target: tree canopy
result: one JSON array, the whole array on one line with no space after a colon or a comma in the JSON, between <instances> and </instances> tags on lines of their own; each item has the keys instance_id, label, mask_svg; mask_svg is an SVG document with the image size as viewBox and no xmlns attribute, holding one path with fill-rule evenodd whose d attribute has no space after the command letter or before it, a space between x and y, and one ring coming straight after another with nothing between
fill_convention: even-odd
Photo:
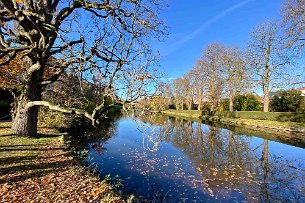
<instances>
[{"instance_id":1,"label":"tree canopy","mask_svg":"<svg viewBox=\"0 0 305 203\"><path fill-rule=\"evenodd\" d=\"M156 65L156 56L150 47L149 41L153 38L161 39L165 35L164 23L159 19L158 14L163 5L157 0L133 1L118 1L100 0L96 1L84 0L1 0L0 5L0 47L1 69L7 65L12 66L17 58L28 61L28 66L17 66L22 67L24 75L20 84L17 113L12 128L14 134L37 134L37 118L38 106L46 106L52 109L72 113L83 114L94 122L103 115L103 111L108 108L104 99L111 97L115 100L123 102L116 97L120 94L125 102L131 102L149 93L146 91L147 84L152 85L157 73L150 68ZM42 93L46 87L59 80L62 74L69 71L71 67L77 72L77 76L81 79L93 80L98 81L103 88L103 100L95 109L92 115L78 111L77 109L67 110L42 100ZM50 74L45 78L47 68L50 69Z\"/></svg>"}]
</instances>

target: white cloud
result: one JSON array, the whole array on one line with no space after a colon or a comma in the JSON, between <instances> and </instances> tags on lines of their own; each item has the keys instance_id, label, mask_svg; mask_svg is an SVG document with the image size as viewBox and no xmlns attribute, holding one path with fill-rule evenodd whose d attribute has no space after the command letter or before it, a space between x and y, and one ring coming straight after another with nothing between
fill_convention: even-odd
<instances>
[{"instance_id":1,"label":"white cloud","mask_svg":"<svg viewBox=\"0 0 305 203\"><path fill-rule=\"evenodd\" d=\"M226 9L220 13L211 18L204 22L196 29L192 32L180 40L171 45L170 45L168 50L165 54L165 56L169 55L182 47L182 45L196 37L197 35L201 33L209 26L220 19L225 17L227 15L235 10L240 8L254 0L246 0L244 1L234 5L231 7Z\"/></svg>"}]
</instances>

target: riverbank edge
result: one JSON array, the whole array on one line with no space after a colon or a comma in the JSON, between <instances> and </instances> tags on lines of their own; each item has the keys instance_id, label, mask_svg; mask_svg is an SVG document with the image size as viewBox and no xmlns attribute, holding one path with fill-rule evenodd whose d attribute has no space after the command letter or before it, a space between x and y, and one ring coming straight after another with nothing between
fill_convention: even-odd
<instances>
[{"instance_id":1,"label":"riverbank edge","mask_svg":"<svg viewBox=\"0 0 305 203\"><path fill-rule=\"evenodd\" d=\"M33 138L22 136L15 136L10 133L11 122L0 122L0 147L1 151L0 156L1 165L0 170L0 192L2 195L0 202L28 201L33 202L68 201L95 202L129 202L133 199L132 195L125 199L106 181L100 178L98 174L92 173L90 168L86 167L81 163L81 159L77 158L73 154L64 143L63 134L54 129L43 128L39 127L40 138ZM61 187L57 179L59 179L63 181Z\"/></svg>"},{"instance_id":2,"label":"riverbank edge","mask_svg":"<svg viewBox=\"0 0 305 203\"><path fill-rule=\"evenodd\" d=\"M227 125L241 127L246 128L252 130L264 132L268 131L271 133L282 133L290 135L300 135L304 136L305 134L305 124L303 123L291 122L284 122L264 120L245 119L235 118L231 118L215 116L209 116L203 115L202 116L200 112L197 113L195 112L191 114L187 113L189 112L184 112L172 110L168 111L162 111L163 114L171 116L178 116L188 118L193 118L203 120L201 121L216 122L221 123Z\"/></svg>"}]
</instances>

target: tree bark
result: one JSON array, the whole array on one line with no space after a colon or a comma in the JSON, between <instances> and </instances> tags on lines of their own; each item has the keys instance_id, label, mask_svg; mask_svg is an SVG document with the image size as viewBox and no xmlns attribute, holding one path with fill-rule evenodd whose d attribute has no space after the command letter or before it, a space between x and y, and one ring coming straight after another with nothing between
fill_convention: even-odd
<instances>
[{"instance_id":1,"label":"tree bark","mask_svg":"<svg viewBox=\"0 0 305 203\"><path fill-rule=\"evenodd\" d=\"M264 93L264 107L263 111L265 112L269 112L269 89L267 88L265 88Z\"/></svg>"},{"instance_id":2,"label":"tree bark","mask_svg":"<svg viewBox=\"0 0 305 203\"><path fill-rule=\"evenodd\" d=\"M234 97L231 95L230 94L229 101L229 111L232 112L234 111Z\"/></svg>"},{"instance_id":3,"label":"tree bark","mask_svg":"<svg viewBox=\"0 0 305 203\"><path fill-rule=\"evenodd\" d=\"M30 71L28 73L27 83L21 93L18 99L16 113L15 117L13 119L13 123L11 128L11 132L16 135L23 135L27 136L36 137L37 135L37 130L38 116L39 106L33 106L29 108L25 108L27 103L33 101L37 101L41 100L42 96L42 87L39 83L42 81L43 73L43 68L41 63L37 62L30 68Z\"/></svg>"},{"instance_id":4,"label":"tree bark","mask_svg":"<svg viewBox=\"0 0 305 203\"><path fill-rule=\"evenodd\" d=\"M198 108L196 109L201 110L201 107L202 105L200 100L198 103Z\"/></svg>"},{"instance_id":5,"label":"tree bark","mask_svg":"<svg viewBox=\"0 0 305 203\"><path fill-rule=\"evenodd\" d=\"M37 135L37 131L38 115L39 107L37 106L32 107L28 109L24 108L26 104L26 102L21 100L21 102L19 99L15 118L13 120L13 124L11 128L11 132L16 135L23 135L27 136L36 137Z\"/></svg>"}]
</instances>

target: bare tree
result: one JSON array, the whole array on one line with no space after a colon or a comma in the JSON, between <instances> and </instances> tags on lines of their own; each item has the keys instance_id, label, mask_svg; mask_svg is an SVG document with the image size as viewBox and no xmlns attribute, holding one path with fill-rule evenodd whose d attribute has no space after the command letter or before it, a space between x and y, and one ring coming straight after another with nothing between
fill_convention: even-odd
<instances>
[{"instance_id":1,"label":"bare tree","mask_svg":"<svg viewBox=\"0 0 305 203\"><path fill-rule=\"evenodd\" d=\"M179 109L184 110L185 96L184 88L184 84L182 83L184 83L183 78L176 78L173 83L174 89L174 97L176 109L179 110Z\"/></svg>"},{"instance_id":2,"label":"bare tree","mask_svg":"<svg viewBox=\"0 0 305 203\"><path fill-rule=\"evenodd\" d=\"M282 24L284 27L288 46L291 47L295 46L301 49L304 45L305 39L305 26L304 28L305 22L305 1L301 0L285 0L281 12L282 10Z\"/></svg>"},{"instance_id":3,"label":"bare tree","mask_svg":"<svg viewBox=\"0 0 305 203\"><path fill-rule=\"evenodd\" d=\"M223 76L224 69L222 57L224 55L225 49L223 45L217 43L213 43L213 44L208 45L199 61L201 67L201 71L205 74L205 78L207 82L208 93L207 95L212 104L211 109L211 110L215 110L215 108L219 105L221 97L223 93L224 87L224 81L225 83Z\"/></svg>"},{"instance_id":4,"label":"bare tree","mask_svg":"<svg viewBox=\"0 0 305 203\"><path fill-rule=\"evenodd\" d=\"M82 0L0 0L0 53L1 65L8 64L19 54L31 64L26 70L26 75L19 90L20 93L16 115L13 120L12 133L20 135L37 135L37 122L38 106L46 106L51 109L74 114L82 114L94 122L110 107L105 105L107 97L116 95L116 81L132 69L138 69L140 61L146 67L149 60L153 58L149 45L149 40L153 37L160 38L164 34L163 23L158 18L157 14L161 8L158 0L137 1L113 0L100 0L94 1ZM60 76L72 65L76 68L81 78L94 75L98 75L105 87L102 102L97 106L92 115L76 109L66 109L42 100L42 93L45 87L57 81ZM143 68L137 80L143 82L151 77L142 73ZM44 78L46 67L52 69L52 74L48 78ZM54 57L57 63L50 63L50 57ZM131 100L137 97L133 95Z\"/></svg>"},{"instance_id":5,"label":"bare tree","mask_svg":"<svg viewBox=\"0 0 305 203\"><path fill-rule=\"evenodd\" d=\"M183 78L183 86L182 86L185 97L186 102L188 110L192 110L194 102L195 88L194 89L195 81L193 76L194 75L189 72L185 74Z\"/></svg>"},{"instance_id":6,"label":"bare tree","mask_svg":"<svg viewBox=\"0 0 305 203\"><path fill-rule=\"evenodd\" d=\"M284 85L285 80L283 80L289 76L289 71L288 66L291 62L291 56L288 50L284 49L281 38L278 26L276 22L272 21L268 21L260 25L253 31L251 36L251 40L248 47L248 60L250 67L253 71L254 76L254 80L259 84L262 89L264 96L264 112L269 112L269 92L273 88L278 88L282 85Z\"/></svg>"},{"instance_id":7,"label":"bare tree","mask_svg":"<svg viewBox=\"0 0 305 203\"><path fill-rule=\"evenodd\" d=\"M207 87L206 75L204 71L202 69L200 61L197 61L195 65L186 75L186 77L188 77L190 81L190 87L188 91L188 93L191 93L192 95L192 103L196 103L198 105L196 109L201 110L202 106L203 98L204 100L204 95L206 95Z\"/></svg>"},{"instance_id":8,"label":"bare tree","mask_svg":"<svg viewBox=\"0 0 305 203\"><path fill-rule=\"evenodd\" d=\"M229 47L231 48L226 48L224 55L222 58L223 62L224 70L223 75L225 82L225 86L227 93L229 97L229 109L230 111L234 111L234 109L233 104L235 95L243 90L248 86L248 81L249 83L248 76L249 78L247 67L244 60L242 53L235 47Z\"/></svg>"}]
</instances>

